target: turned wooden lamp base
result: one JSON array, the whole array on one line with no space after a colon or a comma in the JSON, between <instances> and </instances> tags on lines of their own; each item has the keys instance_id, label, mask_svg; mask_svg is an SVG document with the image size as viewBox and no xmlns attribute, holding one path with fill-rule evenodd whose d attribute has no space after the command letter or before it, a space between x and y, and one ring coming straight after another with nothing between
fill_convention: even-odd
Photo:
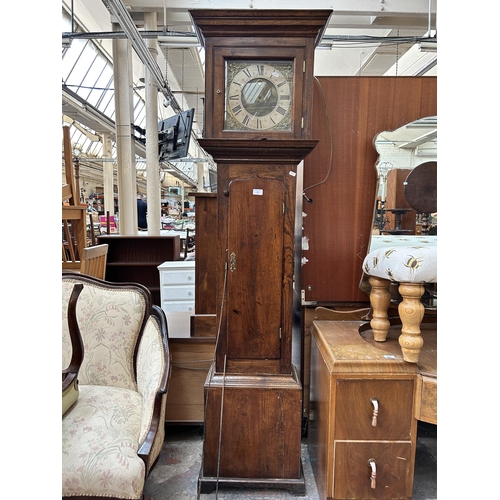
<instances>
[{"instance_id":1,"label":"turned wooden lamp base","mask_svg":"<svg viewBox=\"0 0 500 500\"><path fill-rule=\"evenodd\" d=\"M423 341L420 328L424 313L424 307L420 300L424 292L424 287L422 283L400 283L399 288L399 292L402 297L402 301L398 307L398 312L402 323L401 334L399 338L399 343L401 347L404 361L414 363L418 363L419 355L423 345ZM387 312L390 304L391 297L389 292L389 288L391 281L387 279L371 276L369 280L372 287L372 291L370 295L370 302L372 309L372 317L370 324L373 331L374 339L379 342L385 342L390 325Z\"/></svg>"}]
</instances>

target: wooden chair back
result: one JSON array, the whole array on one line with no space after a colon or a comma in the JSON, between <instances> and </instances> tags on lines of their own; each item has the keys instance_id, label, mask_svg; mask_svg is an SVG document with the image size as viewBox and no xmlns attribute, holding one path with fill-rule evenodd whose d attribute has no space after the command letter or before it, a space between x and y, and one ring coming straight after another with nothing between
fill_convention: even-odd
<instances>
[{"instance_id":1,"label":"wooden chair back","mask_svg":"<svg viewBox=\"0 0 500 500\"><path fill-rule=\"evenodd\" d=\"M95 245L95 246L86 247L82 250L80 273L105 280L105 276L108 248L108 244Z\"/></svg>"},{"instance_id":2,"label":"wooden chair back","mask_svg":"<svg viewBox=\"0 0 500 500\"><path fill-rule=\"evenodd\" d=\"M81 266L81 250L87 247L86 218L87 205L80 204L78 178L75 174L72 158L72 151L69 127L63 126L63 140L66 183L62 185L62 227L63 231L62 240L62 270L78 270Z\"/></svg>"}]
</instances>

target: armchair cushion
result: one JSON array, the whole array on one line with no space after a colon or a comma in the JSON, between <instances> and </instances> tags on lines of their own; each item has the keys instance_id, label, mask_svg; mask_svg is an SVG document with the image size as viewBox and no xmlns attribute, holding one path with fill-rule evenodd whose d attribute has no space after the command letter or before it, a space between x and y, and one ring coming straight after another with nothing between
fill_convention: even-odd
<instances>
[{"instance_id":1,"label":"armchair cushion","mask_svg":"<svg viewBox=\"0 0 500 500\"><path fill-rule=\"evenodd\" d=\"M77 403L65 416L62 422L62 431L63 496L94 495L133 499L141 499L145 474L145 462L137 455L142 412L142 398L139 393L132 390L107 386L80 385L80 393Z\"/></svg>"}]
</instances>

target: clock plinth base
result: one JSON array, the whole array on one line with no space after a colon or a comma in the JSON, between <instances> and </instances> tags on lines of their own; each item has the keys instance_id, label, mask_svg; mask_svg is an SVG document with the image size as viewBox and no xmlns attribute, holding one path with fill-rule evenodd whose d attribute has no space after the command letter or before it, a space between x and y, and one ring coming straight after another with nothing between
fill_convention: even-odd
<instances>
[{"instance_id":1,"label":"clock plinth base","mask_svg":"<svg viewBox=\"0 0 500 500\"><path fill-rule=\"evenodd\" d=\"M270 490L279 489L288 490L293 496L305 496L306 490L304 473L301 465L300 479L278 479L238 478L227 478L207 477L203 477L203 470L200 471L198 483L198 490L200 494L208 494L212 492L217 488L217 483L219 489L226 488L253 489L263 489Z\"/></svg>"},{"instance_id":2,"label":"clock plinth base","mask_svg":"<svg viewBox=\"0 0 500 500\"><path fill-rule=\"evenodd\" d=\"M211 490L218 482L219 486L244 488L280 488L292 490L297 495L304 494L305 485L301 461L302 388L295 369L291 375L270 375L216 374L213 365L205 382L205 433L202 464L199 481L200 491Z\"/></svg>"}]
</instances>

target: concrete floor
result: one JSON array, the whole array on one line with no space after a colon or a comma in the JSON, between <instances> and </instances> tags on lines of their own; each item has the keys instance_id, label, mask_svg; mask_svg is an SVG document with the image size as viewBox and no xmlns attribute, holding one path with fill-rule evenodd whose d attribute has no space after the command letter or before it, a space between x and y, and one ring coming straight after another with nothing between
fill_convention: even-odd
<instances>
[{"instance_id":1,"label":"concrete floor","mask_svg":"<svg viewBox=\"0 0 500 500\"><path fill-rule=\"evenodd\" d=\"M270 499L279 500L291 499L314 500L326 500L319 497L307 449L306 439L303 439L302 450L302 457L306 488L306 495L298 497L285 490L220 489L209 494L198 495L197 486L201 463L203 439L203 426L197 425L166 425L166 441L156 464L147 480L144 493L144 500L210 500L214 499L227 500L247 499L258 500L266 500ZM437 426L421 422L418 429L415 474L412 500L437 500Z\"/></svg>"}]
</instances>

